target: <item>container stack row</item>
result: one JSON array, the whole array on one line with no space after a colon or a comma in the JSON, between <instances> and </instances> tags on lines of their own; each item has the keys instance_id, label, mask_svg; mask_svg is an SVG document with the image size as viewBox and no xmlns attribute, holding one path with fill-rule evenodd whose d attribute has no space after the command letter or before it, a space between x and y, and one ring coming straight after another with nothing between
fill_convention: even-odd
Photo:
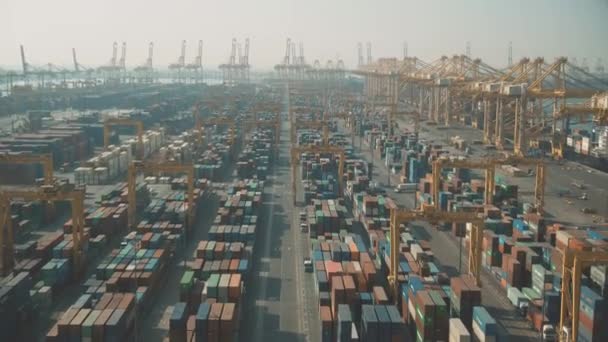
<instances>
[{"instance_id":1,"label":"container stack row","mask_svg":"<svg viewBox=\"0 0 608 342\"><path fill-rule=\"evenodd\" d=\"M238 341L246 285L249 278L256 238L256 234L259 229L258 222L261 206L265 175L267 171L259 168L262 164L262 159L269 163L272 137L268 135L269 130L259 129L253 133L254 140L246 146L236 162L236 176L263 175L255 179L244 178L234 181L220 198L220 205L212 226L210 226L207 239L199 241L195 254L188 264L188 269L183 274L179 284L180 288L178 301L173 307L169 328L169 340L173 342L218 341ZM249 163L253 158L255 166L253 172L244 172L243 161Z\"/></svg>"}]
</instances>

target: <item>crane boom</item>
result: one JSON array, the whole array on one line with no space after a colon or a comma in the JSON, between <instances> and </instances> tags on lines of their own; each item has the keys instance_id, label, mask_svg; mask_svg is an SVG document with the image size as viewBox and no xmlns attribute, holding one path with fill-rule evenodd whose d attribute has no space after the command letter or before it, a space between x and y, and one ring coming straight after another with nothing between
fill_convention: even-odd
<instances>
[{"instance_id":1,"label":"crane boom","mask_svg":"<svg viewBox=\"0 0 608 342\"><path fill-rule=\"evenodd\" d=\"M76 52L75 48L72 48L73 61L74 67L75 72L79 72L80 70L79 66L77 61Z\"/></svg>"},{"instance_id":2,"label":"crane boom","mask_svg":"<svg viewBox=\"0 0 608 342\"><path fill-rule=\"evenodd\" d=\"M20 45L20 49L22 64L23 71L24 75L27 75L29 70L28 66L29 66L27 62L26 63L26 59L23 45Z\"/></svg>"},{"instance_id":3,"label":"crane boom","mask_svg":"<svg viewBox=\"0 0 608 342\"><path fill-rule=\"evenodd\" d=\"M118 44L117 42L113 42L113 50L112 57L110 62L110 66L112 67L116 67L117 59L118 48Z\"/></svg>"},{"instance_id":4,"label":"crane boom","mask_svg":"<svg viewBox=\"0 0 608 342\"><path fill-rule=\"evenodd\" d=\"M181 67L185 66L185 62L186 46L186 40L184 40L182 41L181 50L181 54L178 61L179 66Z\"/></svg>"},{"instance_id":5,"label":"crane boom","mask_svg":"<svg viewBox=\"0 0 608 342\"><path fill-rule=\"evenodd\" d=\"M154 43L150 41L149 46L148 53L148 57L146 61L146 66L150 69L154 68L153 67L153 55Z\"/></svg>"}]
</instances>

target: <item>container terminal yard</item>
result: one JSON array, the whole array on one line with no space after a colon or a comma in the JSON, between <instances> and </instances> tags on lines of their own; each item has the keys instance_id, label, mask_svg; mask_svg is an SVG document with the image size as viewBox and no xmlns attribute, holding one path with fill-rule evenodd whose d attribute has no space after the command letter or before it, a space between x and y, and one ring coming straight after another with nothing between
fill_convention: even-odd
<instances>
[{"instance_id":1,"label":"container terminal yard","mask_svg":"<svg viewBox=\"0 0 608 342\"><path fill-rule=\"evenodd\" d=\"M203 40L194 45L194 57L186 57L187 41L180 41L177 61L161 68L154 59L160 48L150 41L143 65L127 67L127 43L112 43L109 63L94 67L82 65L74 48L71 67L32 64L24 44L18 48L22 69L0 70L0 341L81 341L258 342L265 341L359 342L434 341L608 341L608 326L601 322L608 312L608 75L600 67L592 70L565 57L525 57L514 61L510 50L508 66L496 66L467 54L441 55L432 60L409 56L405 44L403 56L372 57L372 43L355 44L356 65L350 67L342 58L306 60L303 45L287 38L285 46L276 46L276 64L271 72L255 69L249 59L256 51L252 38L227 40L227 60L214 70L203 70Z\"/></svg>"}]
</instances>

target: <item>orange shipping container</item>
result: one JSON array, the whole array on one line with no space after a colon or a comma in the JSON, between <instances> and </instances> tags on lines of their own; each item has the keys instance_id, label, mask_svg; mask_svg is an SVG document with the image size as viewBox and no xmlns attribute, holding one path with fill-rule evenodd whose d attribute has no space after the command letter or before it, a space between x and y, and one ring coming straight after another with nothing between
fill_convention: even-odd
<instances>
[{"instance_id":1,"label":"orange shipping container","mask_svg":"<svg viewBox=\"0 0 608 342\"><path fill-rule=\"evenodd\" d=\"M332 261L325 261L325 268L330 287L332 286L332 279L334 276L341 275L343 271L340 263Z\"/></svg>"},{"instance_id":2,"label":"orange shipping container","mask_svg":"<svg viewBox=\"0 0 608 342\"><path fill-rule=\"evenodd\" d=\"M350 305L354 305L356 300L356 296L357 296L355 283L353 277L349 275L345 275L347 276L343 276L343 280L345 293L345 299L346 303Z\"/></svg>"},{"instance_id":3,"label":"orange shipping container","mask_svg":"<svg viewBox=\"0 0 608 342\"><path fill-rule=\"evenodd\" d=\"M106 309L102 311L102 312L95 321L93 325L93 342L103 342L104 340L104 328L107 321L111 316L112 315L114 310L112 309Z\"/></svg>"},{"instance_id":4,"label":"orange shipping container","mask_svg":"<svg viewBox=\"0 0 608 342\"><path fill-rule=\"evenodd\" d=\"M223 309L220 322L220 342L232 342L234 334L235 314L235 303L225 303Z\"/></svg>"},{"instance_id":5,"label":"orange shipping container","mask_svg":"<svg viewBox=\"0 0 608 342\"><path fill-rule=\"evenodd\" d=\"M69 327L69 339L72 340L80 340L81 338L81 326L84 321L91 311L90 309L81 309L75 316L73 320L70 322Z\"/></svg>"},{"instance_id":6,"label":"orange shipping container","mask_svg":"<svg viewBox=\"0 0 608 342\"><path fill-rule=\"evenodd\" d=\"M331 310L329 307L325 306L321 306L320 309L320 315L321 323L322 335L329 335L331 341L333 341L333 322L332 317Z\"/></svg>"},{"instance_id":7,"label":"orange shipping container","mask_svg":"<svg viewBox=\"0 0 608 342\"><path fill-rule=\"evenodd\" d=\"M186 324L186 330L189 331L195 331L196 319L195 315L189 315Z\"/></svg>"},{"instance_id":8,"label":"orange shipping container","mask_svg":"<svg viewBox=\"0 0 608 342\"><path fill-rule=\"evenodd\" d=\"M229 268L229 272L232 273L236 273L238 269L239 261L238 259L233 259L230 261Z\"/></svg>"},{"instance_id":9,"label":"orange shipping container","mask_svg":"<svg viewBox=\"0 0 608 342\"><path fill-rule=\"evenodd\" d=\"M342 276L332 276L331 294L331 298L332 316L337 317L338 304L345 304L345 291L344 284Z\"/></svg>"},{"instance_id":10,"label":"orange shipping container","mask_svg":"<svg viewBox=\"0 0 608 342\"><path fill-rule=\"evenodd\" d=\"M349 244L350 254L351 259L349 260L355 261L359 261L360 254L355 243L354 242L350 242Z\"/></svg>"},{"instance_id":11,"label":"orange shipping container","mask_svg":"<svg viewBox=\"0 0 608 342\"><path fill-rule=\"evenodd\" d=\"M240 299L241 293L241 275L239 274L233 274L230 278L229 284L228 295L230 301L236 303Z\"/></svg>"},{"instance_id":12,"label":"orange shipping container","mask_svg":"<svg viewBox=\"0 0 608 342\"><path fill-rule=\"evenodd\" d=\"M219 342L220 332L220 320L223 308L223 303L213 303L210 309L208 327L208 340L211 342Z\"/></svg>"}]
</instances>

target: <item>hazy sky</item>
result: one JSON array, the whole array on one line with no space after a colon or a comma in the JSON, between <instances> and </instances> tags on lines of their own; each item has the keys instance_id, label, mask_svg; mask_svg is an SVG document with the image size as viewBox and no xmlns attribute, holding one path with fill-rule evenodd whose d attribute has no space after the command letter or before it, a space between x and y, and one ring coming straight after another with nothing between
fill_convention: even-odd
<instances>
[{"instance_id":1,"label":"hazy sky","mask_svg":"<svg viewBox=\"0 0 608 342\"><path fill-rule=\"evenodd\" d=\"M373 57L402 56L403 41L408 41L410 55L430 61L441 56L464 53L466 40L471 42L473 55L493 65L506 65L508 41L513 41L513 58L543 56L549 61L560 55L587 59L593 67L597 57L603 57L604 66L608 64L608 0L347 0L171 0L0 0L1 27L0 32L0 65L20 65L19 44L25 45L28 62L32 64L54 63L71 66L71 47L77 48L79 62L87 66L96 66L109 62L113 41L127 41L127 66L132 67L145 62L149 40L155 43L154 64L162 68L177 60L182 38L188 41L186 63L192 62L199 38L204 41L203 65L215 67L228 59L232 37L251 39L250 62L254 68L268 68L280 62L284 54L286 37L303 42L307 61L343 58L348 67L355 67L357 60L357 42L371 41Z\"/></svg>"}]
</instances>

